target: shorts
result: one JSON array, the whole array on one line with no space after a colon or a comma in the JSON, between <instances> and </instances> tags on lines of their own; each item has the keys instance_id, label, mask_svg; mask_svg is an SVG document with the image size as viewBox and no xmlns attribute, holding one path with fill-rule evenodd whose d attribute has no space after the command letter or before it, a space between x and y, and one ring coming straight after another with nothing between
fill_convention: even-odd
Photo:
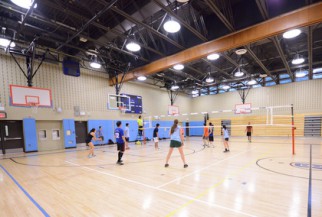
<instances>
[{"instance_id":1,"label":"shorts","mask_svg":"<svg viewBox=\"0 0 322 217\"><path fill-rule=\"evenodd\" d=\"M143 127L141 125L138 129L138 135L141 136L143 135Z\"/></svg>"},{"instance_id":2,"label":"shorts","mask_svg":"<svg viewBox=\"0 0 322 217\"><path fill-rule=\"evenodd\" d=\"M214 137L213 136L209 136L209 141L212 142L214 141Z\"/></svg>"},{"instance_id":3,"label":"shorts","mask_svg":"<svg viewBox=\"0 0 322 217\"><path fill-rule=\"evenodd\" d=\"M178 141L174 140L171 140L170 143L170 147L173 148L177 148L181 147L182 143Z\"/></svg>"},{"instance_id":4,"label":"shorts","mask_svg":"<svg viewBox=\"0 0 322 217\"><path fill-rule=\"evenodd\" d=\"M125 144L123 143L117 143L117 150L123 152L125 151Z\"/></svg>"},{"instance_id":5,"label":"shorts","mask_svg":"<svg viewBox=\"0 0 322 217\"><path fill-rule=\"evenodd\" d=\"M126 142L129 142L129 137L125 137Z\"/></svg>"},{"instance_id":6,"label":"shorts","mask_svg":"<svg viewBox=\"0 0 322 217\"><path fill-rule=\"evenodd\" d=\"M247 132L247 136L251 136L251 132Z\"/></svg>"},{"instance_id":7,"label":"shorts","mask_svg":"<svg viewBox=\"0 0 322 217\"><path fill-rule=\"evenodd\" d=\"M86 142L85 140L86 144L88 144L93 141L91 140L86 140Z\"/></svg>"},{"instance_id":8,"label":"shorts","mask_svg":"<svg viewBox=\"0 0 322 217\"><path fill-rule=\"evenodd\" d=\"M153 140L155 143L159 142L159 138L158 137L154 137Z\"/></svg>"},{"instance_id":9,"label":"shorts","mask_svg":"<svg viewBox=\"0 0 322 217\"><path fill-rule=\"evenodd\" d=\"M229 138L224 138L225 141L229 141Z\"/></svg>"}]
</instances>

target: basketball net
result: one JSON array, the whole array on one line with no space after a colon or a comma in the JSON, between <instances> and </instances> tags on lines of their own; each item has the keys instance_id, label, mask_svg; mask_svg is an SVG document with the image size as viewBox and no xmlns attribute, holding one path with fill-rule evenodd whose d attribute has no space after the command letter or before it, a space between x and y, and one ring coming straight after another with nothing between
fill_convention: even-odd
<instances>
[{"instance_id":1,"label":"basketball net","mask_svg":"<svg viewBox=\"0 0 322 217\"><path fill-rule=\"evenodd\" d=\"M28 104L29 108L30 107L33 114L36 114L38 111L39 104L38 103L30 102Z\"/></svg>"},{"instance_id":2,"label":"basketball net","mask_svg":"<svg viewBox=\"0 0 322 217\"><path fill-rule=\"evenodd\" d=\"M126 107L120 106L119 109L123 115L124 114L126 113Z\"/></svg>"}]
</instances>

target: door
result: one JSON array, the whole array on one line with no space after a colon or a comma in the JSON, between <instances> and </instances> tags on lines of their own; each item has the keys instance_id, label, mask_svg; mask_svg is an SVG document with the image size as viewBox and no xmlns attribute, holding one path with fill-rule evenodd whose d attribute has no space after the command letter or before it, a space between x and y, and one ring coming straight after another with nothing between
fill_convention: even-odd
<instances>
[{"instance_id":1,"label":"door","mask_svg":"<svg viewBox=\"0 0 322 217\"><path fill-rule=\"evenodd\" d=\"M22 121L7 120L5 121L0 121L0 144L2 151L4 155L8 149L17 149L21 148L23 152L24 145L23 134L23 128Z\"/></svg>"},{"instance_id":2,"label":"door","mask_svg":"<svg viewBox=\"0 0 322 217\"><path fill-rule=\"evenodd\" d=\"M65 148L75 148L76 146L75 129L75 123L73 119L63 119L63 124L64 136L64 140Z\"/></svg>"},{"instance_id":3,"label":"door","mask_svg":"<svg viewBox=\"0 0 322 217\"><path fill-rule=\"evenodd\" d=\"M76 142L77 144L81 143L85 143L86 137L88 133L87 126L87 122L85 121L75 121L75 126Z\"/></svg>"}]
</instances>

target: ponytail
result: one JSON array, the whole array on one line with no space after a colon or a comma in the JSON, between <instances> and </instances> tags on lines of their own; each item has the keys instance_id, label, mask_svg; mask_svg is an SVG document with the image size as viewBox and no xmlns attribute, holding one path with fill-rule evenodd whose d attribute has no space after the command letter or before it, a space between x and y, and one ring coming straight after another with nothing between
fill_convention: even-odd
<instances>
[{"instance_id":1,"label":"ponytail","mask_svg":"<svg viewBox=\"0 0 322 217\"><path fill-rule=\"evenodd\" d=\"M178 126L178 121L176 118L174 121L174 124L172 125L170 133L173 134L175 130Z\"/></svg>"}]
</instances>

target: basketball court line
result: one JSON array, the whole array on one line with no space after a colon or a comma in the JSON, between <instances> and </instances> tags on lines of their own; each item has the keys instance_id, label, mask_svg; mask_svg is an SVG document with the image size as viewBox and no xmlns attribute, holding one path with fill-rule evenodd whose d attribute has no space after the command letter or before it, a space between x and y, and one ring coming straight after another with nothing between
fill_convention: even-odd
<instances>
[{"instance_id":1,"label":"basketball court line","mask_svg":"<svg viewBox=\"0 0 322 217\"><path fill-rule=\"evenodd\" d=\"M225 158L219 161L213 163L205 167L195 170L195 171L185 175L172 180L168 182L161 185L157 186L157 188L161 188L167 185L182 179L186 177L190 176L196 173L207 169L222 162L236 157L240 155L248 152L256 148L257 147L254 147L250 149L239 153L227 158Z\"/></svg>"},{"instance_id":2,"label":"basketball court line","mask_svg":"<svg viewBox=\"0 0 322 217\"><path fill-rule=\"evenodd\" d=\"M122 177L112 174L102 171L86 167L80 165L69 161L64 161L67 163L80 167L80 168L99 173L105 175L115 178L131 183L146 187L154 190L166 193L191 201L197 202L208 205L209 206L219 208L232 212L244 215L245 216L254 217L256 216L237 210L233 209L223 206L216 204L211 203L185 195L177 193L167 190L158 188L158 187L153 186L149 185L136 181Z\"/></svg>"},{"instance_id":3,"label":"basketball court line","mask_svg":"<svg viewBox=\"0 0 322 217\"><path fill-rule=\"evenodd\" d=\"M43 214L46 217L50 217L50 215L38 204L40 203L37 203L33 197L24 189L12 175L1 165L0 166L2 169L10 178L18 187L28 198Z\"/></svg>"}]
</instances>

